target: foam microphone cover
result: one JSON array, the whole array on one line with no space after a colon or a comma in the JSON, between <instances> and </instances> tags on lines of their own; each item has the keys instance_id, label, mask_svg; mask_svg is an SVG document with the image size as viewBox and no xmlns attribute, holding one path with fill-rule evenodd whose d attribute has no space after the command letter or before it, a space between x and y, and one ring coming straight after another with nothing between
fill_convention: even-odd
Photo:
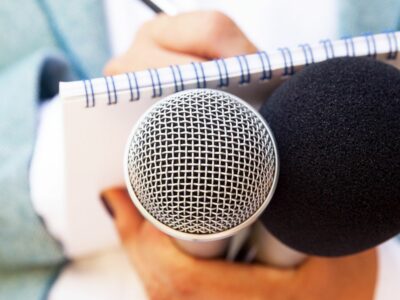
<instances>
[{"instance_id":1,"label":"foam microphone cover","mask_svg":"<svg viewBox=\"0 0 400 300\"><path fill-rule=\"evenodd\" d=\"M377 245L400 232L400 72L396 68L369 58L337 58L309 66L282 84L264 104L260 112L272 129L275 136L280 157L280 174L277 189L272 200L260 219L271 233L285 244L297 250L308 254L324 256L339 256L355 253Z\"/></svg>"}]
</instances>

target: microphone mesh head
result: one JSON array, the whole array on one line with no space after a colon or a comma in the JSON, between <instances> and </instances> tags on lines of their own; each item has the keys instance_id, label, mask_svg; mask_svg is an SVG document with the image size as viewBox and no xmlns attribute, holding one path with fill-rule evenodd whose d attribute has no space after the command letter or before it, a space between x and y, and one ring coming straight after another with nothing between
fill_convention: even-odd
<instances>
[{"instance_id":1,"label":"microphone mesh head","mask_svg":"<svg viewBox=\"0 0 400 300\"><path fill-rule=\"evenodd\" d=\"M142 118L134 128L127 145L125 166L127 185L135 204L157 225L163 224L161 229L171 234L170 229L186 234L213 234L227 231L240 225L259 214L267 204L271 197L276 184L277 170L277 153L273 138L265 122L262 118L240 99L227 93L215 90L201 89L181 92L165 98L152 107Z\"/></svg>"}]
</instances>

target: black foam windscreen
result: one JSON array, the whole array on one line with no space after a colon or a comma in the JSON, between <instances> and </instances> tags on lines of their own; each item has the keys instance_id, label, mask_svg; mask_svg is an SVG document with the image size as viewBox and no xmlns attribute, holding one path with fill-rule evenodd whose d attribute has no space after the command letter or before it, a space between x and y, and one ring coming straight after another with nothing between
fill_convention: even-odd
<instances>
[{"instance_id":1,"label":"black foam windscreen","mask_svg":"<svg viewBox=\"0 0 400 300\"><path fill-rule=\"evenodd\" d=\"M285 244L297 250L308 254L326 256L337 256L355 253L377 245L400 232L400 71L393 67L369 58L337 58L309 66L283 83L263 105L260 112L270 126L276 139L280 161L280 174L277 189L270 203L261 218L268 230Z\"/></svg>"}]
</instances>

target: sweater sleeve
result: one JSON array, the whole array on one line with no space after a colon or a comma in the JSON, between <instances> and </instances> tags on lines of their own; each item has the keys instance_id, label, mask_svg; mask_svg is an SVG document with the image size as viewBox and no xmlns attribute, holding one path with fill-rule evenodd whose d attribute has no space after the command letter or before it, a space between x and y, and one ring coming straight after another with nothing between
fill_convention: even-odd
<instances>
[{"instance_id":1,"label":"sweater sleeve","mask_svg":"<svg viewBox=\"0 0 400 300\"><path fill-rule=\"evenodd\" d=\"M369 32L376 33L391 30L395 30L399 29L400 21L400 0L339 0L339 12L338 29L341 36L357 35Z\"/></svg>"},{"instance_id":2,"label":"sweater sleeve","mask_svg":"<svg viewBox=\"0 0 400 300\"><path fill-rule=\"evenodd\" d=\"M36 113L40 91L42 76L50 57L48 52L40 52L24 58L0 70L0 89L1 93L0 108L0 230L0 299L39 299L49 281L65 261L60 245L50 236L41 220L34 212L30 199L29 174L29 167L35 140L36 122ZM53 72L51 76L57 76ZM58 70L66 70L62 68Z\"/></svg>"}]
</instances>

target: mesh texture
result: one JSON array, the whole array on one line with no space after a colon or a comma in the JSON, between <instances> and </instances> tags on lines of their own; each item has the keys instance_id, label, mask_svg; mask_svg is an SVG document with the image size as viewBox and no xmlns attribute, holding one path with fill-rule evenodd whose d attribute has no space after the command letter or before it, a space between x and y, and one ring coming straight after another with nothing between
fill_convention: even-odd
<instances>
[{"instance_id":1,"label":"mesh texture","mask_svg":"<svg viewBox=\"0 0 400 300\"><path fill-rule=\"evenodd\" d=\"M144 209L158 221L177 231L195 234L213 234L228 230L241 224L253 215L267 199L270 192L276 175L275 164L276 155L271 138L264 124L253 111L227 93L211 90L193 90L172 95L158 103L137 126L129 142L127 158L128 175L132 189Z\"/></svg>"}]
</instances>

